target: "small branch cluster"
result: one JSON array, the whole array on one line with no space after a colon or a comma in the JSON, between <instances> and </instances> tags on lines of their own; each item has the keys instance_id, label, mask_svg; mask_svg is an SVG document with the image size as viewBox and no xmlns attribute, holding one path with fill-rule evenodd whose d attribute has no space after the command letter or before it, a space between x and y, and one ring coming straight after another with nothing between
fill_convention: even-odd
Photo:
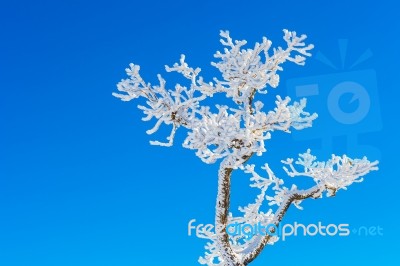
<instances>
[{"instance_id":1,"label":"small branch cluster","mask_svg":"<svg viewBox=\"0 0 400 266\"><path fill-rule=\"evenodd\" d=\"M255 90L261 93L267 93L266 87L270 86L275 89L279 83L279 74L276 72L282 70L281 64L286 61L290 61L303 66L306 57L311 55L308 51L312 49L314 45L307 45L303 42L306 38L306 35L297 36L295 32L284 30L284 39L287 44L287 48L283 49L282 47L274 48L271 55L269 51L273 42L264 37L262 43L256 43L253 49L241 49L247 43L245 40L239 41L233 41L229 35L229 31L221 31L221 43L226 47L223 53L217 52L215 57L220 59L220 62L213 62L212 65L218 68L221 72L224 80L222 81L215 79L216 83L225 89L228 97L232 97L235 102L240 103L246 102ZM298 53L293 57L292 52Z\"/></svg>"},{"instance_id":2,"label":"small branch cluster","mask_svg":"<svg viewBox=\"0 0 400 266\"><path fill-rule=\"evenodd\" d=\"M334 196L338 190L342 189L346 190L348 186L355 182L358 183L363 181L362 177L371 171L378 170L378 161L371 162L365 157L361 159L351 159L345 155L341 156L332 155L331 159L325 162L316 161L316 157L311 154L309 149L307 152L300 155L299 159L294 163L304 168L300 173L293 165L293 159L288 159L281 162L287 165L284 169L290 177L302 176L311 177L320 187L324 187L327 191L327 196Z\"/></svg>"}]
</instances>

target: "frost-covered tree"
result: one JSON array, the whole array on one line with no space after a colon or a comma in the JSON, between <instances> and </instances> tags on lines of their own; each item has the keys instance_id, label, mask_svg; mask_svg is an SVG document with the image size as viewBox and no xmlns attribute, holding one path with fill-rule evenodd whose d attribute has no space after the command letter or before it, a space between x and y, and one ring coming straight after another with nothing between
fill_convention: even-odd
<instances>
[{"instance_id":1,"label":"frost-covered tree","mask_svg":"<svg viewBox=\"0 0 400 266\"><path fill-rule=\"evenodd\" d=\"M281 131L301 130L311 126L317 115L305 112L306 98L291 104L289 97L283 98L277 95L274 110L263 111L263 102L254 100L257 94L266 94L269 87L276 88L279 83L278 71L282 70L281 65L287 61L304 66L305 60L313 46L304 44L305 35L298 36L295 32L284 30L284 41L288 44L286 48L279 47L271 49L271 41L265 38L251 49L244 49L246 41L233 41L227 31L221 31L220 36L224 50L214 55L218 62L211 63L222 73L222 79L215 78L210 82L206 82L200 74L200 68L189 67L183 54L178 62L171 67L165 66L167 72L179 72L188 80L189 86L175 85L174 89L167 89L165 80L158 74L159 85L152 85L144 81L139 73L140 66L132 64L126 71L129 77L118 83L117 87L120 92L112 94L125 102L142 97L146 100L146 106L138 105L145 115L143 121L156 120L154 127L146 132L150 134L155 133L163 123L172 128L166 142L151 141L151 145L172 146L175 134L180 127L186 129L187 135L182 147L194 150L196 154L203 162L210 164L220 161L218 177L218 192L216 202L215 231L205 230L201 232L203 237L209 239L204 256L199 259L200 264L213 265L247 265L257 257L266 245L275 243L279 238L273 234L257 235L247 238L241 235L232 236L226 232L229 223L270 224L278 225L292 204L299 208L302 201L308 198L318 199L325 195L329 197L334 196L338 190L345 189L354 182L362 182L362 176L377 168L378 161L371 162L366 159L350 159L346 155L340 156L332 155L331 159L325 162L316 161L309 149L296 160L290 159L282 161L287 175L291 177L304 176L312 178L315 184L307 189L300 189L293 185L289 188L285 187L283 180L277 177L266 163L262 168L266 173L265 177L257 173L254 164L246 164L253 155L261 155L266 152L265 141L270 140L272 132ZM260 192L254 202L240 208L241 216L236 218L229 212L232 171L240 170L250 175L251 187L258 188ZM207 106L203 101L215 94L224 94L233 101L230 106L223 105ZM264 213L260 208L265 201L272 208Z\"/></svg>"}]
</instances>

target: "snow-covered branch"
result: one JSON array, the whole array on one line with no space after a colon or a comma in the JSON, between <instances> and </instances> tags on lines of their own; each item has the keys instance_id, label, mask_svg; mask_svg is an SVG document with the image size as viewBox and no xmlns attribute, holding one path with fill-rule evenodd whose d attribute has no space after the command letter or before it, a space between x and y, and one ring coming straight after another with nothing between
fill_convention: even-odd
<instances>
[{"instance_id":1,"label":"snow-covered branch","mask_svg":"<svg viewBox=\"0 0 400 266\"><path fill-rule=\"evenodd\" d=\"M327 188L327 196L334 196L338 190L345 189L354 182L362 182L363 178L361 177L374 170L378 170L378 161L371 162L365 157L361 159L351 159L345 155L341 156L332 155L331 159L325 162L316 161L316 157L312 155L310 150L307 150L307 152L299 155L299 159L295 163L303 168L303 170L299 172L293 165L293 159L290 158L282 162L290 168L284 167L284 169L288 175L292 177L299 176L304 176L311 177L318 184Z\"/></svg>"},{"instance_id":2,"label":"snow-covered branch","mask_svg":"<svg viewBox=\"0 0 400 266\"><path fill-rule=\"evenodd\" d=\"M313 49L313 45L305 45L304 40L306 39L306 35L297 36L296 32L284 30L284 39L287 45L285 49L281 47L273 48L272 54L270 50L272 42L264 37L261 43L256 43L253 49L242 49L247 42L245 40L239 41L233 41L228 31L221 31L221 42L225 47L223 52L217 52L214 56L221 61L211 64L221 71L224 81L216 80L217 84L226 88L227 96L233 98L234 102L241 103L246 102L254 90L263 93L267 92L266 88L270 86L275 89L279 84L279 75L277 72L283 69L281 65L286 61L290 61L300 65L304 64L306 56L310 56L309 50Z\"/></svg>"},{"instance_id":3,"label":"snow-covered branch","mask_svg":"<svg viewBox=\"0 0 400 266\"><path fill-rule=\"evenodd\" d=\"M342 188L344 189L352 183L362 181L361 177L372 171L378 170L377 161L373 162L369 162L366 158L360 159L351 159L344 155L340 157L333 155L331 159L326 162L317 162L315 156L312 156L309 149L306 153L300 154L296 164L301 165L305 170L299 173L293 165L293 159L288 159L282 162L290 168L284 167L287 174L292 177L297 176L307 176L312 177L315 181L315 185L307 189L299 189L295 184L288 188L284 186L284 180L276 176L267 163L261 168L266 171L267 177L264 177L256 172L254 163L240 167L245 173L250 174L251 187L257 188L261 191L257 196L255 202L239 208L243 216L233 217L231 213L225 224L225 231L228 225L235 224L239 225L248 224L255 225L259 223L278 226L292 204L299 209L304 209L299 205L302 201L308 198L318 199L322 197L323 192L327 191L327 196L331 196L335 195L336 191ZM228 241L230 245L228 250L215 248L206 253L205 256L200 258L199 262L203 264L212 265L230 265L223 262L227 260L229 252L233 253L240 262L236 265L246 265L256 258L262 250L267 244L271 245L278 241L279 237L273 234L260 235L260 234L255 235L249 234L248 236L238 235L230 235ZM215 233L204 238L211 240L206 247L217 247L221 240L218 236L229 236L221 229ZM265 213L260 209L265 202L270 206L276 205L278 207L275 211L270 207ZM219 264L207 264L208 259L221 257ZM217 199L224 199L224 195L219 195ZM219 212L225 212L226 208L221 208ZM227 187L228 183L219 187Z\"/></svg>"}]
</instances>

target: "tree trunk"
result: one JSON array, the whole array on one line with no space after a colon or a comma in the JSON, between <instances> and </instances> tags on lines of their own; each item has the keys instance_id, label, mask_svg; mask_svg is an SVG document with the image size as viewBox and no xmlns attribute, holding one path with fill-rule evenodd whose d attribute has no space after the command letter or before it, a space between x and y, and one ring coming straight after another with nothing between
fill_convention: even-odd
<instances>
[{"instance_id":1,"label":"tree trunk","mask_svg":"<svg viewBox=\"0 0 400 266\"><path fill-rule=\"evenodd\" d=\"M221 256L224 260L224 265L235 266L244 266L244 265L238 255L233 251L229 242L229 237L226 231L228 220L230 201L231 175L233 169L227 166L227 161L229 157L226 157L221 163L218 176L218 191L216 203L215 229L216 231L217 243L220 247L221 252Z\"/></svg>"}]
</instances>

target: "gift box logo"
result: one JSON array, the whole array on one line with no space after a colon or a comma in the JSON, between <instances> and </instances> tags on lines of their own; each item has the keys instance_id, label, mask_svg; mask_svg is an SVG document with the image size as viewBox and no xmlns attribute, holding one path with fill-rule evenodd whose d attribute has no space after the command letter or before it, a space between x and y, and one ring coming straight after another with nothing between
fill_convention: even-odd
<instances>
[{"instance_id":1,"label":"gift box logo","mask_svg":"<svg viewBox=\"0 0 400 266\"><path fill-rule=\"evenodd\" d=\"M376 73L373 69L355 70L358 65L367 60L372 56L372 52L368 49L353 63L347 68L346 60L347 40L339 40L339 47L341 58L341 67L336 66L321 52L317 52L316 59L334 70L334 73L324 75L314 76L292 79L287 81L287 85L288 95L297 100L301 98L306 97L308 101L308 110L317 112L319 117L314 123L312 128L301 131L294 131L292 135L295 140L318 140L321 144L321 149L325 152L340 152L356 154L364 154L370 156L380 157L379 150L373 147L364 144L360 146L358 138L360 134L380 131L382 127ZM334 144L337 137L343 139L341 148Z\"/></svg>"}]
</instances>

